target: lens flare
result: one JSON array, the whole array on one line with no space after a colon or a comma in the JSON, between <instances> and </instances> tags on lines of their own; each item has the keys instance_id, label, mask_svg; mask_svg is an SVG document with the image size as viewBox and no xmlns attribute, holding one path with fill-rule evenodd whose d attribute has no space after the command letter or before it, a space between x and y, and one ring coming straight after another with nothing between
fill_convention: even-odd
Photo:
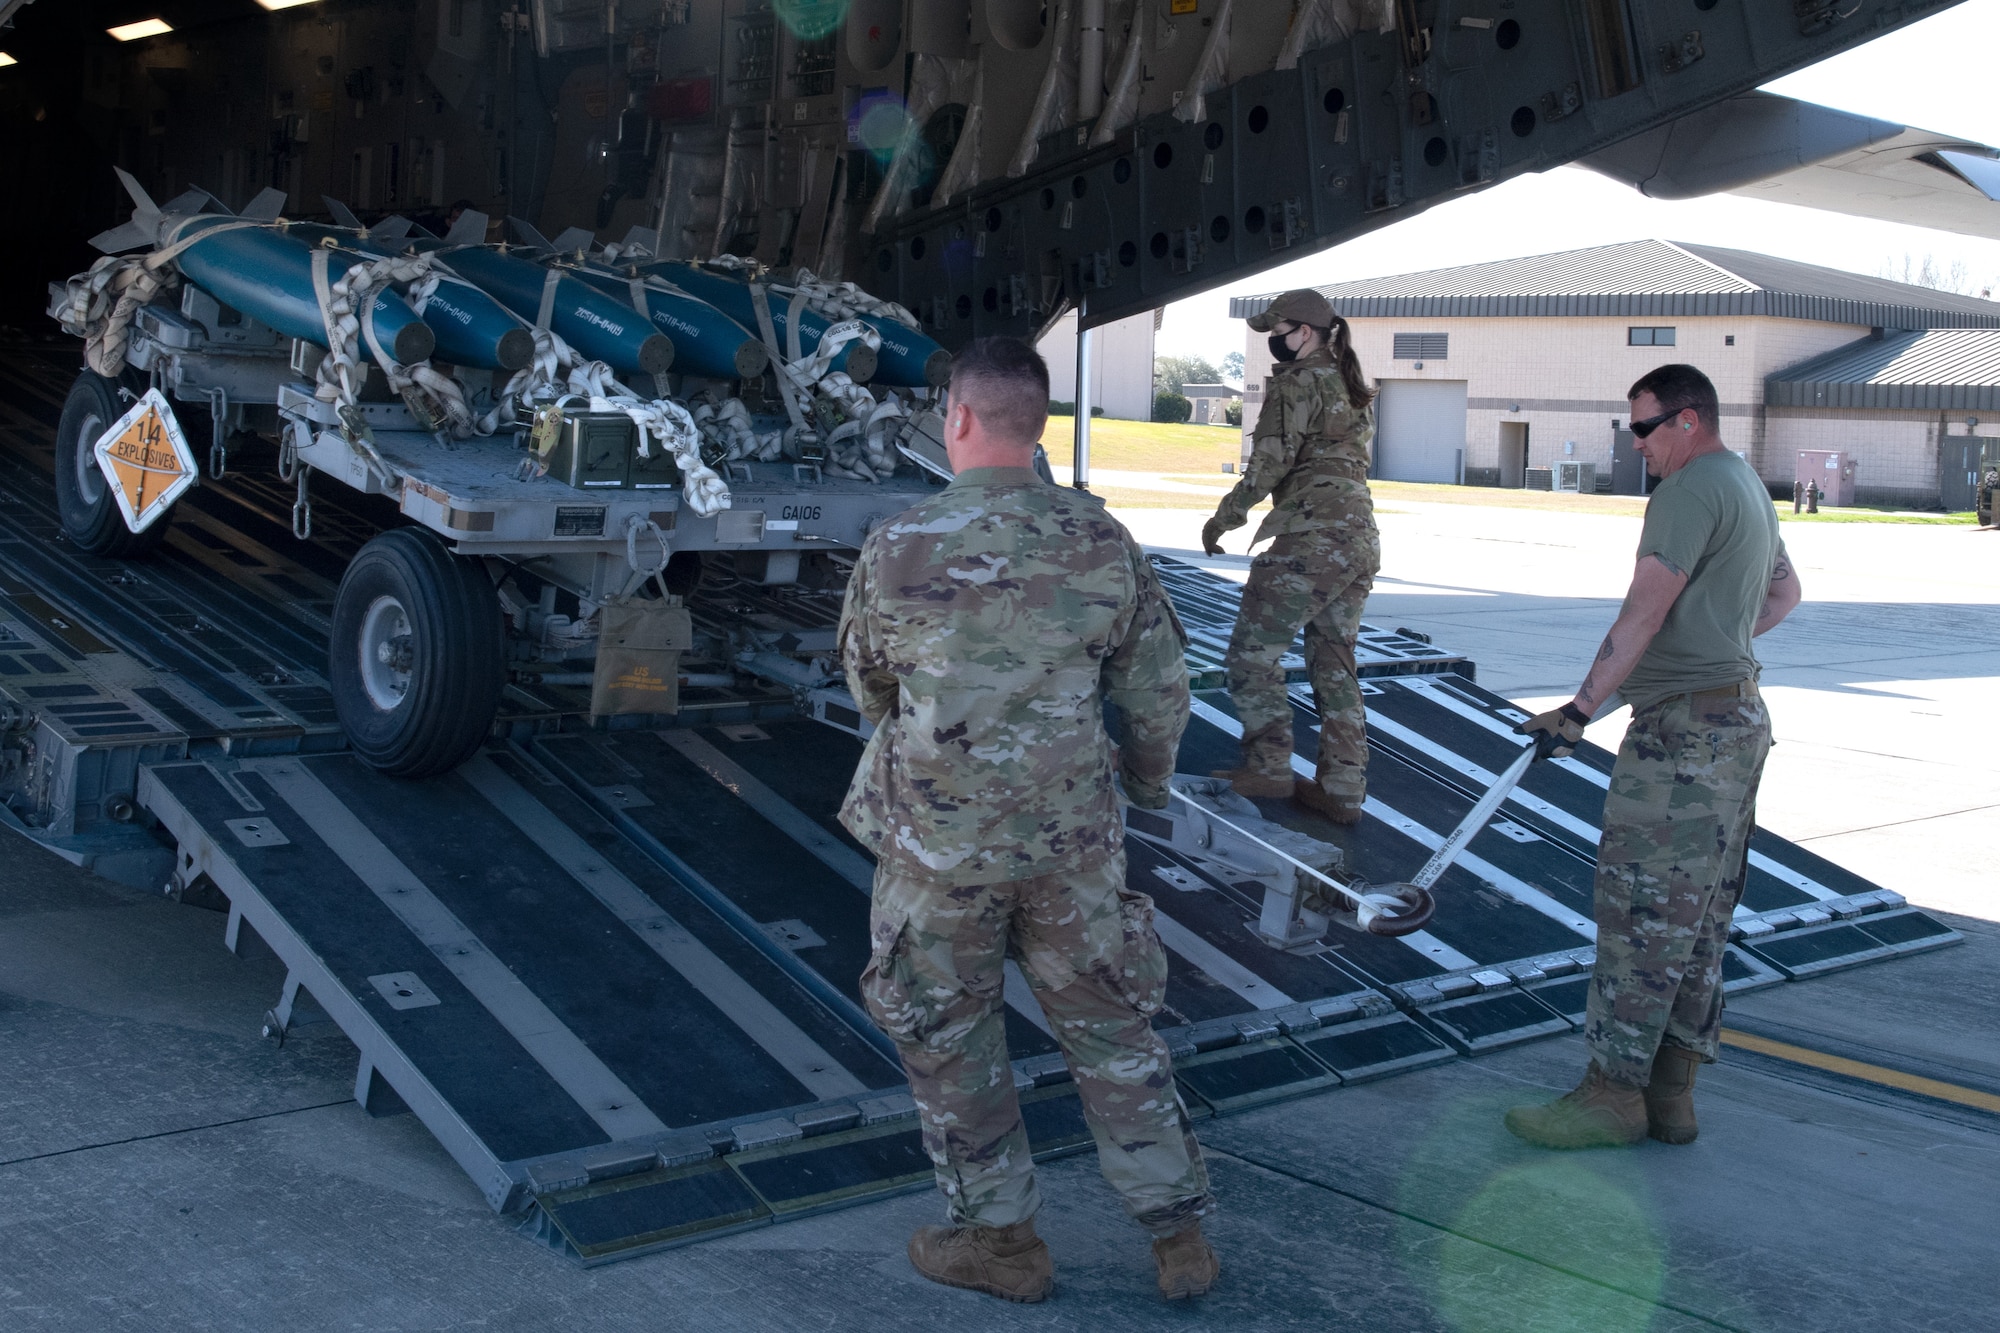
<instances>
[{"instance_id":1,"label":"lens flare","mask_svg":"<svg viewBox=\"0 0 2000 1333\"><path fill-rule=\"evenodd\" d=\"M814 41L827 37L839 27L849 6L849 0L774 0L773 9L779 21L796 37L803 40Z\"/></svg>"},{"instance_id":2,"label":"lens flare","mask_svg":"<svg viewBox=\"0 0 2000 1333\"><path fill-rule=\"evenodd\" d=\"M856 123L856 140L880 161L885 161L893 155L910 125L908 113L901 103L892 98L875 101L860 108Z\"/></svg>"},{"instance_id":3,"label":"lens flare","mask_svg":"<svg viewBox=\"0 0 2000 1333\"><path fill-rule=\"evenodd\" d=\"M1396 1192L1398 1208L1411 1218L1399 1230L1401 1261L1419 1289L1429 1291L1437 1314L1458 1333L1644 1333L1656 1318L1666 1274L1666 1247L1653 1223L1643 1178L1628 1159L1610 1155L1587 1159L1537 1154L1524 1160L1498 1123L1510 1099L1472 1095L1445 1108L1406 1158Z\"/></svg>"},{"instance_id":4,"label":"lens flare","mask_svg":"<svg viewBox=\"0 0 2000 1333\"><path fill-rule=\"evenodd\" d=\"M1461 1210L1437 1250L1437 1309L1463 1333L1511 1333L1521 1329L1590 1331L1594 1333L1641 1333L1652 1324L1665 1270L1661 1245L1638 1202L1619 1183L1572 1160L1546 1160L1511 1168L1492 1178ZM1529 1255L1542 1262L1503 1262L1497 1250Z\"/></svg>"}]
</instances>

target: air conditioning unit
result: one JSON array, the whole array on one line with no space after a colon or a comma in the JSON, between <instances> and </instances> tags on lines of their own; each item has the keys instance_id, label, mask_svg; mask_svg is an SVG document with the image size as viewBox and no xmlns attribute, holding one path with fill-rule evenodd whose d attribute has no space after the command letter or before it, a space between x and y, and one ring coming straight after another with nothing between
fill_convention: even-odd
<instances>
[{"instance_id":1,"label":"air conditioning unit","mask_svg":"<svg viewBox=\"0 0 2000 1333\"><path fill-rule=\"evenodd\" d=\"M1596 490L1596 467L1595 463L1560 461L1554 465L1554 490L1590 493Z\"/></svg>"}]
</instances>

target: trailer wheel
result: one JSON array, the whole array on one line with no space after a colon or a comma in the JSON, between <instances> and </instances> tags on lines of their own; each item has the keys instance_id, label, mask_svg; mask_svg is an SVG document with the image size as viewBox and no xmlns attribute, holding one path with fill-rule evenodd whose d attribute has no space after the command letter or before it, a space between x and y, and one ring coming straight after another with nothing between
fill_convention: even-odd
<instances>
[{"instance_id":1,"label":"trailer wheel","mask_svg":"<svg viewBox=\"0 0 2000 1333\"><path fill-rule=\"evenodd\" d=\"M124 414L115 382L86 369L77 377L65 401L58 427L55 464L55 487L60 525L65 538L86 554L116 558L132 558L148 554L162 542L173 517L171 510L153 521L142 533L130 531L95 457L94 446L100 436Z\"/></svg>"},{"instance_id":2,"label":"trailer wheel","mask_svg":"<svg viewBox=\"0 0 2000 1333\"><path fill-rule=\"evenodd\" d=\"M341 580L334 606L329 675L337 717L355 755L368 766L391 776L417 778L451 770L467 759L491 730L503 682L504 653L501 611L492 583L477 561L452 555L438 538L419 528L399 528L377 535L360 549Z\"/></svg>"}]
</instances>

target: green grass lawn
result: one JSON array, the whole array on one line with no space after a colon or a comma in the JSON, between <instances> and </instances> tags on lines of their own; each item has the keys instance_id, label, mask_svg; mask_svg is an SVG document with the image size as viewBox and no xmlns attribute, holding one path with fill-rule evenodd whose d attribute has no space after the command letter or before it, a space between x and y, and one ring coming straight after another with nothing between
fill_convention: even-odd
<instances>
[{"instance_id":1,"label":"green grass lawn","mask_svg":"<svg viewBox=\"0 0 2000 1333\"><path fill-rule=\"evenodd\" d=\"M1209 488L1218 501L1236 479L1220 470L1223 463L1234 465L1240 461L1242 435L1237 427L1143 422L1096 418L1092 426L1092 467L1109 470L1155 472L1172 481ZM1369 484L1378 505L1395 500L1561 512L1639 516L1646 510L1643 497L1376 480ZM1892 523L1926 525L1974 525L1972 513L1933 514L1864 507L1822 510L1819 514L1792 514L1789 502L1773 501L1780 520L1787 523ZM1212 509L1214 500L1184 492L1121 487L1092 486L1113 507ZM1041 440L1053 463L1066 466L1073 457L1073 416L1051 416Z\"/></svg>"},{"instance_id":2,"label":"green grass lawn","mask_svg":"<svg viewBox=\"0 0 2000 1333\"><path fill-rule=\"evenodd\" d=\"M1972 512L1950 513L1926 513L1870 508L1824 508L1818 513L1793 513L1789 502L1775 502L1781 523L1799 523L1953 525L1976 526L1976 514Z\"/></svg>"},{"instance_id":3,"label":"green grass lawn","mask_svg":"<svg viewBox=\"0 0 2000 1333\"><path fill-rule=\"evenodd\" d=\"M1127 421L1093 417L1090 459L1094 467L1116 470L1203 473L1205 479L1220 476L1220 464L1239 462L1243 435L1237 427ZM1051 415L1041 440L1053 463L1066 466L1074 459L1074 417Z\"/></svg>"}]
</instances>

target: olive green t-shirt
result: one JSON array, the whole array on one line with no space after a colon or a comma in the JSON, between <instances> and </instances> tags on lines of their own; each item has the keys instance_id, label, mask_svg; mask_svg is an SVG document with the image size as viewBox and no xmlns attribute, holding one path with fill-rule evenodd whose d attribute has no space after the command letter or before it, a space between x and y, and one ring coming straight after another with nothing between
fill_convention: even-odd
<instances>
[{"instance_id":1,"label":"olive green t-shirt","mask_svg":"<svg viewBox=\"0 0 2000 1333\"><path fill-rule=\"evenodd\" d=\"M1727 450L1701 455L1659 483L1649 499L1637 556L1657 555L1690 578L1623 687L1624 697L1636 709L1673 695L1714 689L1757 677L1760 667L1752 651L1752 632L1782 548L1774 506L1762 481L1744 459Z\"/></svg>"}]
</instances>

